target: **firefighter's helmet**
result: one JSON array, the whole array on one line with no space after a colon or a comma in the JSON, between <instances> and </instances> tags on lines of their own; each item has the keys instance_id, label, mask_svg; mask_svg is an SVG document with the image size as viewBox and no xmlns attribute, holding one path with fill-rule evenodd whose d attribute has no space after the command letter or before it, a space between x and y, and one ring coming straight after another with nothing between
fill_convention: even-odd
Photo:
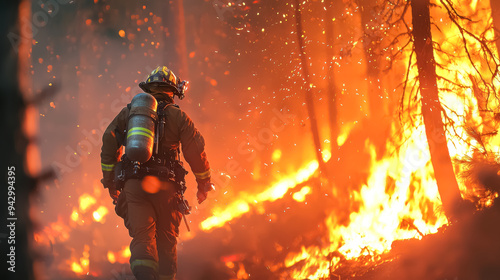
<instances>
[{"instance_id":1,"label":"firefighter's helmet","mask_svg":"<svg viewBox=\"0 0 500 280\"><path fill-rule=\"evenodd\" d=\"M147 77L145 82L139 83L139 87L143 90L148 93L153 93L151 89L155 87L164 88L164 92L173 92L173 94L178 96L181 100L184 96L184 92L187 87L187 81L181 81L173 72L165 66L159 66L150 73Z\"/></svg>"}]
</instances>

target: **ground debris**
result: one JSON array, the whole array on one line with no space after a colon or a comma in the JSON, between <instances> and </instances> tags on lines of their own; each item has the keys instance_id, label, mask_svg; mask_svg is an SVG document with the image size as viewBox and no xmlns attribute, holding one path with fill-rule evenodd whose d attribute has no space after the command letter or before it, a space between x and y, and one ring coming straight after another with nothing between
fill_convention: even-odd
<instances>
[{"instance_id":1,"label":"ground debris","mask_svg":"<svg viewBox=\"0 0 500 280\"><path fill-rule=\"evenodd\" d=\"M488 280L499 279L500 273L500 208L497 204L492 207L481 210L462 219L457 223L441 228L438 233L425 236L421 240L415 239L395 241L392 245L392 250L385 256L386 260L393 260L379 263L367 267L360 264L351 264L347 262L341 264L342 269L332 272L330 279L371 280L394 279L417 280L443 280L447 279Z\"/></svg>"}]
</instances>

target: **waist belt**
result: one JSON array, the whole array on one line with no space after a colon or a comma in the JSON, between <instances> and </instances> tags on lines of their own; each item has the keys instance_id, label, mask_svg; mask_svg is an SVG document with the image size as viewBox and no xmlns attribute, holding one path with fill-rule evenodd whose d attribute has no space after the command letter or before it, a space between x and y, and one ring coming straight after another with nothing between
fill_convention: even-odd
<instances>
[{"instance_id":1,"label":"waist belt","mask_svg":"<svg viewBox=\"0 0 500 280\"><path fill-rule=\"evenodd\" d=\"M131 179L141 179L148 175L152 175L164 180L175 180L175 172L170 168L166 166L166 161L162 162L155 159L155 161L149 161L143 165L135 164L129 161L125 161L123 160L118 163L115 168L115 184L118 189L122 189L126 180Z\"/></svg>"},{"instance_id":2,"label":"waist belt","mask_svg":"<svg viewBox=\"0 0 500 280\"><path fill-rule=\"evenodd\" d=\"M153 155L148 162L144 163L147 165L150 164L159 165L157 166L167 167L170 165L171 161L170 159L162 158L158 157Z\"/></svg>"}]
</instances>

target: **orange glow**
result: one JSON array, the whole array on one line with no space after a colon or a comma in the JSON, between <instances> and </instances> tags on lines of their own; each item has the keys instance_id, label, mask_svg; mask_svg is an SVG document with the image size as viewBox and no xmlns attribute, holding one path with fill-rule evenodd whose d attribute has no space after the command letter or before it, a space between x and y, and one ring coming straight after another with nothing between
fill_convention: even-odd
<instances>
[{"instance_id":1,"label":"orange glow","mask_svg":"<svg viewBox=\"0 0 500 280\"><path fill-rule=\"evenodd\" d=\"M40 150L37 144L35 143L29 143L26 149L25 169L28 175L35 176L40 173L41 169L41 163Z\"/></svg>"},{"instance_id":2,"label":"orange glow","mask_svg":"<svg viewBox=\"0 0 500 280\"><path fill-rule=\"evenodd\" d=\"M82 213L86 213L89 209L91 207L95 204L97 203L96 199L90 195L86 193L79 197L79 208Z\"/></svg>"},{"instance_id":3,"label":"orange glow","mask_svg":"<svg viewBox=\"0 0 500 280\"><path fill-rule=\"evenodd\" d=\"M340 129L339 135L337 138L337 144L339 147L343 146L351 130L354 128L355 124L355 123L351 122L353 123L347 123L341 126Z\"/></svg>"},{"instance_id":4,"label":"orange glow","mask_svg":"<svg viewBox=\"0 0 500 280\"><path fill-rule=\"evenodd\" d=\"M103 217L104 218L108 213L108 209L105 207L101 205L97 210L93 212L93 217L96 222L104 223Z\"/></svg>"},{"instance_id":5,"label":"orange glow","mask_svg":"<svg viewBox=\"0 0 500 280\"><path fill-rule=\"evenodd\" d=\"M249 278L249 274L245 271L244 265L241 263L239 265L239 269L237 273L237 279L247 279Z\"/></svg>"},{"instance_id":6,"label":"orange glow","mask_svg":"<svg viewBox=\"0 0 500 280\"><path fill-rule=\"evenodd\" d=\"M124 38L125 36L126 35L124 30L119 30L118 34L119 34L120 37Z\"/></svg>"},{"instance_id":7,"label":"orange glow","mask_svg":"<svg viewBox=\"0 0 500 280\"><path fill-rule=\"evenodd\" d=\"M304 202L305 200L306 195L310 193L311 192L311 188L308 186L304 186L300 191L293 194L293 199L299 202Z\"/></svg>"},{"instance_id":8,"label":"orange glow","mask_svg":"<svg viewBox=\"0 0 500 280\"><path fill-rule=\"evenodd\" d=\"M108 261L113 264L116 262L116 259L114 254L112 253L114 252L108 251L107 256Z\"/></svg>"},{"instance_id":9,"label":"orange glow","mask_svg":"<svg viewBox=\"0 0 500 280\"><path fill-rule=\"evenodd\" d=\"M224 264L229 268L232 269L236 266L235 265L233 262L229 261Z\"/></svg>"},{"instance_id":10,"label":"orange glow","mask_svg":"<svg viewBox=\"0 0 500 280\"><path fill-rule=\"evenodd\" d=\"M70 216L70 219L75 222L78 221L79 217L79 214L77 210L75 209L74 208Z\"/></svg>"},{"instance_id":11,"label":"orange glow","mask_svg":"<svg viewBox=\"0 0 500 280\"><path fill-rule=\"evenodd\" d=\"M130 250L128 246L123 246L121 250L117 252L109 251L107 253L107 258L110 263L128 263L130 258L131 254Z\"/></svg>"},{"instance_id":12,"label":"orange glow","mask_svg":"<svg viewBox=\"0 0 500 280\"><path fill-rule=\"evenodd\" d=\"M153 176L148 176L144 177L141 183L142 183L142 187L145 192L152 193L156 193L159 191L160 191L162 183L161 182L157 177Z\"/></svg>"},{"instance_id":13,"label":"orange glow","mask_svg":"<svg viewBox=\"0 0 500 280\"><path fill-rule=\"evenodd\" d=\"M272 155L272 159L274 162L278 162L281 159L282 153L280 149L277 149L273 151Z\"/></svg>"},{"instance_id":14,"label":"orange glow","mask_svg":"<svg viewBox=\"0 0 500 280\"><path fill-rule=\"evenodd\" d=\"M79 258L72 257L71 263L70 265L71 271L78 275L84 275L89 273L89 261L90 253L89 255L90 248L88 245L84 245L82 256Z\"/></svg>"},{"instance_id":15,"label":"orange glow","mask_svg":"<svg viewBox=\"0 0 500 280\"><path fill-rule=\"evenodd\" d=\"M71 270L77 274L83 274L83 269L80 264L76 263L77 262L72 262L71 265Z\"/></svg>"}]
</instances>

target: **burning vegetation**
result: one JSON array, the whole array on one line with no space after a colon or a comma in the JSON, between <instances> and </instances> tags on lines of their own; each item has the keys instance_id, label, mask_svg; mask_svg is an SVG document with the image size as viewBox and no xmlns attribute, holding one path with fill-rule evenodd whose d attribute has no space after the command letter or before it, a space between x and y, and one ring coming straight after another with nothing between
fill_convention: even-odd
<instances>
[{"instance_id":1,"label":"burning vegetation","mask_svg":"<svg viewBox=\"0 0 500 280\"><path fill-rule=\"evenodd\" d=\"M99 158L101 133L114 115L140 90L136 85L158 65L168 64L183 79L190 79L190 89L185 99L177 103L193 117L205 137L216 191L188 217L191 233L181 224L178 279L496 279L500 276L499 143L499 109L498 1L458 0L371 1L367 0L301 1L136 1L98 0L90 1L48 1L43 4L20 0L32 9L19 9L20 27L32 28L30 40L15 41L30 45L30 72L19 70L19 76L32 78L32 95L43 94L38 105L40 117L31 120L39 129L41 163L57 171L56 179L40 182L30 204L30 216L35 222L31 241L34 254L34 279L134 279L128 267L128 233L100 182ZM195 202L195 183L191 173L186 198ZM57 94L47 94L47 89L57 86Z\"/></svg>"}]
</instances>

